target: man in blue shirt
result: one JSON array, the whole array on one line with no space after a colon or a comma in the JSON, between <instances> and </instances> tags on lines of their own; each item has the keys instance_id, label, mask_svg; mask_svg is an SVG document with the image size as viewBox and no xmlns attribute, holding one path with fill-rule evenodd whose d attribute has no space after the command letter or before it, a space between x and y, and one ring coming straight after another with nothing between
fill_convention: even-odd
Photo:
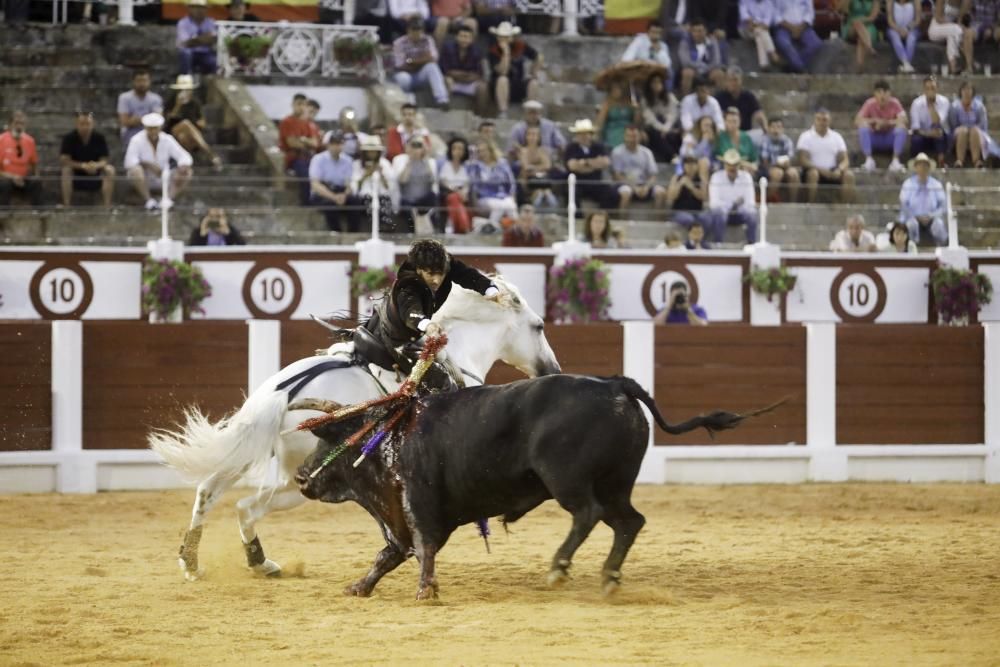
<instances>
[{"instance_id":1,"label":"man in blue shirt","mask_svg":"<svg viewBox=\"0 0 1000 667\"><path fill-rule=\"evenodd\" d=\"M807 70L813 59L822 46L822 42L815 32L812 26L815 19L815 11L812 0L775 0L775 21L773 29L773 40L777 49L785 59L793 72L800 73Z\"/></svg>"},{"instance_id":2,"label":"man in blue shirt","mask_svg":"<svg viewBox=\"0 0 1000 667\"><path fill-rule=\"evenodd\" d=\"M671 285L666 307L653 318L654 324L676 324L702 326L709 324L706 311L699 305L690 303L687 283L680 281L676 281Z\"/></svg>"},{"instance_id":3,"label":"man in blue shirt","mask_svg":"<svg viewBox=\"0 0 1000 667\"><path fill-rule=\"evenodd\" d=\"M207 0L188 0L188 16L178 20L176 45L178 49L180 74L191 74L195 72L212 75L216 74L216 26L214 21L207 16Z\"/></svg>"},{"instance_id":4,"label":"man in blue shirt","mask_svg":"<svg viewBox=\"0 0 1000 667\"><path fill-rule=\"evenodd\" d=\"M921 231L927 232L932 238L937 246L945 246L948 241L948 231L944 219L946 211L946 201L944 189L939 181L929 175L932 167L931 159L926 153L920 153L913 161L914 174L903 183L900 193L900 221L904 222L912 240L918 244Z\"/></svg>"},{"instance_id":5,"label":"man in blue shirt","mask_svg":"<svg viewBox=\"0 0 1000 667\"><path fill-rule=\"evenodd\" d=\"M309 166L310 192L310 204L321 206L329 231L360 232L360 222L359 213L361 205L360 199L351 193L351 182L353 171L353 160L343 152L343 134L338 130L333 130L327 133L325 140L328 149L312 157Z\"/></svg>"}]
</instances>

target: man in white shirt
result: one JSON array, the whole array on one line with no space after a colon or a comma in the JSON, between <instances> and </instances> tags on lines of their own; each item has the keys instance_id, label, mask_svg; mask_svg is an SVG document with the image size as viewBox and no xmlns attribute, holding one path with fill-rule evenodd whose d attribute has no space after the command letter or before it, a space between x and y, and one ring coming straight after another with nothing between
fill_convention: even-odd
<instances>
[{"instance_id":1,"label":"man in white shirt","mask_svg":"<svg viewBox=\"0 0 1000 667\"><path fill-rule=\"evenodd\" d=\"M944 166L949 141L948 130L948 122L950 106L947 98L937 93L937 81L932 75L923 80L923 94L917 97L911 105L910 114L911 128L911 155L926 153L935 156L938 166Z\"/></svg>"},{"instance_id":2,"label":"man in white shirt","mask_svg":"<svg viewBox=\"0 0 1000 667\"><path fill-rule=\"evenodd\" d=\"M614 148L611 154L611 166L613 177L618 183L619 206L623 213L633 199L637 201L648 201L653 200L658 208L665 204L666 192L664 187L656 184L658 168L651 150L639 143L639 128L630 125L624 132L624 143Z\"/></svg>"},{"instance_id":3,"label":"man in white shirt","mask_svg":"<svg viewBox=\"0 0 1000 667\"><path fill-rule=\"evenodd\" d=\"M843 204L853 201L855 177L849 166L849 159L846 144L842 136L830 128L830 114L826 109L821 108L814 114L814 126L801 134L797 142L796 147L805 176L807 191L807 202L814 203L819 184L840 186L840 199Z\"/></svg>"},{"instance_id":4,"label":"man in white shirt","mask_svg":"<svg viewBox=\"0 0 1000 667\"><path fill-rule=\"evenodd\" d=\"M192 175L193 158L171 135L161 132L165 117L158 113L149 113L142 117L143 132L137 134L129 141L124 160L124 167L130 181L145 201L145 209L151 211L160 208L160 203L150 195L152 190L162 189L162 174L172 160L178 165L170 171L169 184L164 203L168 209L173 205L173 201L187 185Z\"/></svg>"},{"instance_id":5,"label":"man in white shirt","mask_svg":"<svg viewBox=\"0 0 1000 667\"><path fill-rule=\"evenodd\" d=\"M621 57L622 62L642 60L648 60L656 62L666 67L668 71L666 81L672 82L672 65L667 45L663 40L663 29L660 21L652 21L649 25L646 33L637 34Z\"/></svg>"},{"instance_id":6,"label":"man in white shirt","mask_svg":"<svg viewBox=\"0 0 1000 667\"><path fill-rule=\"evenodd\" d=\"M864 217L860 214L853 214L846 219L846 228L839 231L831 242L830 247L831 252L874 252L876 248L876 239L872 233L864 229L865 223Z\"/></svg>"},{"instance_id":7,"label":"man in white shirt","mask_svg":"<svg viewBox=\"0 0 1000 667\"><path fill-rule=\"evenodd\" d=\"M714 173L709 180L708 204L710 211L712 232L716 243L724 242L725 229L727 225L736 225L745 226L747 243L756 243L757 238L758 216L756 206L754 183L751 175L740 168L741 157L738 151L730 148L722 157L724 168Z\"/></svg>"},{"instance_id":8,"label":"man in white shirt","mask_svg":"<svg viewBox=\"0 0 1000 667\"><path fill-rule=\"evenodd\" d=\"M724 125L724 120L722 110L717 100L709 94L709 81L703 78L696 80L694 92L687 95L681 100L680 117L682 127L685 132L691 132L698 120L704 116L711 116L716 126L717 131L721 131Z\"/></svg>"}]
</instances>

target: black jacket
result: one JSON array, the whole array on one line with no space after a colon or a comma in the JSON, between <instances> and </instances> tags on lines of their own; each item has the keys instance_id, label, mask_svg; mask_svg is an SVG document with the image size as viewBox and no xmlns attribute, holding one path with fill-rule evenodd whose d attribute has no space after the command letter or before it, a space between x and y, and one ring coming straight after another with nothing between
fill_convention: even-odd
<instances>
[{"instance_id":1,"label":"black jacket","mask_svg":"<svg viewBox=\"0 0 1000 667\"><path fill-rule=\"evenodd\" d=\"M241 245L245 245L245 241L239 231L231 224L229 224L229 233L225 235L225 246ZM192 231L187 245L192 246L206 246L208 243L208 235L201 236L200 225L195 227Z\"/></svg>"},{"instance_id":2,"label":"black jacket","mask_svg":"<svg viewBox=\"0 0 1000 667\"><path fill-rule=\"evenodd\" d=\"M401 265L395 281L390 289L389 294L376 316L377 323L370 320L366 328L382 337L385 343L395 347L420 338L423 333L416 327L422 320L431 318L441 307L450 294L453 283L482 294L492 285L490 280L479 271L450 256L450 268L437 292L433 292L419 276L412 264L406 261Z\"/></svg>"}]
</instances>

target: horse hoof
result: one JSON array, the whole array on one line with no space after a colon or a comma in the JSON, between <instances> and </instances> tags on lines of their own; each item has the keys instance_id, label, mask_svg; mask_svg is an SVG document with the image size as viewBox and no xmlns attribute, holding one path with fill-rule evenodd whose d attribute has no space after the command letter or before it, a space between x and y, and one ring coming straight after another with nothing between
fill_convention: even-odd
<instances>
[{"instance_id":1,"label":"horse hoof","mask_svg":"<svg viewBox=\"0 0 1000 667\"><path fill-rule=\"evenodd\" d=\"M559 587L566 583L569 579L568 573L562 569L557 568L549 571L547 578L547 584L551 587Z\"/></svg>"},{"instance_id":2,"label":"horse hoof","mask_svg":"<svg viewBox=\"0 0 1000 667\"><path fill-rule=\"evenodd\" d=\"M616 580L606 580L602 585L602 593L604 597L609 597L613 596L617 593L621 586L620 582Z\"/></svg>"},{"instance_id":3,"label":"horse hoof","mask_svg":"<svg viewBox=\"0 0 1000 667\"><path fill-rule=\"evenodd\" d=\"M190 581L196 581L200 579L204 576L204 570L200 568L189 568L187 563L180 557L178 561L179 566L184 574L185 580Z\"/></svg>"},{"instance_id":4,"label":"horse hoof","mask_svg":"<svg viewBox=\"0 0 1000 667\"><path fill-rule=\"evenodd\" d=\"M256 575L268 577L280 577L282 571L279 565L270 559L266 559L263 563L256 565L251 568Z\"/></svg>"}]
</instances>

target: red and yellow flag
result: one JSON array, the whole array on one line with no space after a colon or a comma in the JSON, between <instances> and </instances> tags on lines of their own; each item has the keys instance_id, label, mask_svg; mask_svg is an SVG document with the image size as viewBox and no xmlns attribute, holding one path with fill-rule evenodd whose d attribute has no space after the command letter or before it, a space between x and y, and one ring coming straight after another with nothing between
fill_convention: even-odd
<instances>
[{"instance_id":1,"label":"red and yellow flag","mask_svg":"<svg viewBox=\"0 0 1000 667\"><path fill-rule=\"evenodd\" d=\"M319 16L318 5L318 0L262 0L255 2L248 0L248 11L259 17L262 21L276 21L285 20L293 22L316 22ZM187 14L187 0L163 0L162 9L162 16L166 19L178 20ZM223 20L228 18L227 7L230 0L207 0L209 7L208 15L217 20Z\"/></svg>"}]
</instances>

